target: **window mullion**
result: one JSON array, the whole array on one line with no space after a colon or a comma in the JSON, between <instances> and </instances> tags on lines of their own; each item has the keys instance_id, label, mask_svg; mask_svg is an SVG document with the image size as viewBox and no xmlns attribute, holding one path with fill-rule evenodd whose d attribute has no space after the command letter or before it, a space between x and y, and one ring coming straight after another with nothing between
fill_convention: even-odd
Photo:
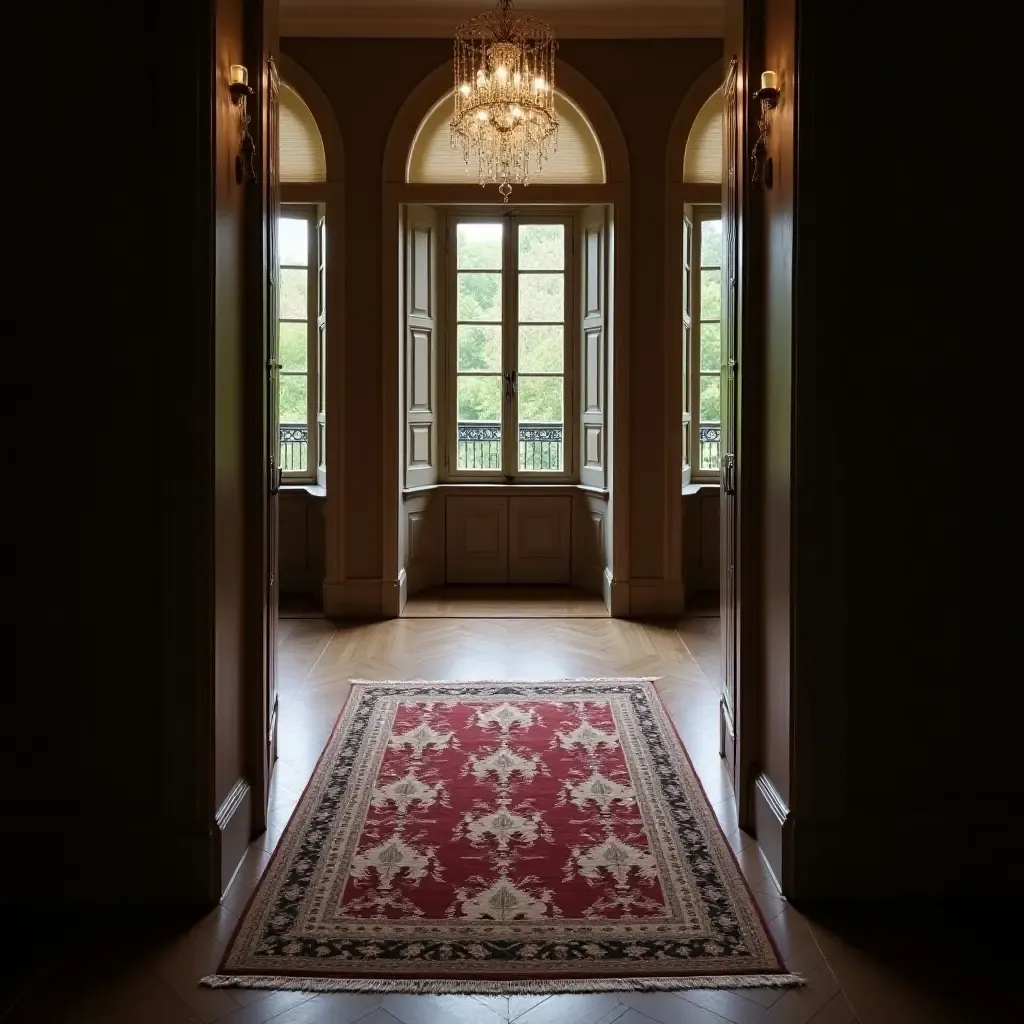
<instances>
[{"instance_id":1,"label":"window mullion","mask_svg":"<svg viewBox=\"0 0 1024 1024\"><path fill-rule=\"evenodd\" d=\"M518 262L518 218L511 216L507 218L507 229L504 235L503 274L503 373L512 375L512 381L517 382ZM509 389L503 381L502 424L503 452L503 472L506 477L516 476L518 472L518 442L517 383Z\"/></svg>"}]
</instances>

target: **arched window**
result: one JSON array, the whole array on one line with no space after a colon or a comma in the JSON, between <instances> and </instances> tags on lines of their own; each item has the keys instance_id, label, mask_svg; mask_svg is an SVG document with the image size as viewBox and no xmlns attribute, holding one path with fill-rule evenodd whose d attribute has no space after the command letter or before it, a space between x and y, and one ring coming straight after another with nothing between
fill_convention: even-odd
<instances>
[{"instance_id":1,"label":"arched window","mask_svg":"<svg viewBox=\"0 0 1024 1024\"><path fill-rule=\"evenodd\" d=\"M279 103L279 153L280 181L284 184L322 182L327 181L327 173L324 146L313 114L297 92L282 80L280 84Z\"/></svg>"},{"instance_id":2,"label":"arched window","mask_svg":"<svg viewBox=\"0 0 1024 1024\"><path fill-rule=\"evenodd\" d=\"M279 285L278 306L278 397L280 453L279 462L284 478L291 483L326 485L326 384L323 371L326 359L327 305L327 165L324 144L314 115L297 91L283 80L278 82L278 163L282 202L278 226Z\"/></svg>"},{"instance_id":3,"label":"arched window","mask_svg":"<svg viewBox=\"0 0 1024 1024\"><path fill-rule=\"evenodd\" d=\"M712 94L699 111L688 136L683 157L683 183L720 184L722 180L722 143L723 101L722 88Z\"/></svg>"},{"instance_id":4,"label":"arched window","mask_svg":"<svg viewBox=\"0 0 1024 1024\"><path fill-rule=\"evenodd\" d=\"M721 321L723 300L722 281L722 226L720 201L685 201L683 207L683 282L683 482L717 479L719 471L721 440ZM702 105L691 126L683 155L683 185L713 186L722 184L724 91L719 86Z\"/></svg>"},{"instance_id":5,"label":"arched window","mask_svg":"<svg viewBox=\"0 0 1024 1024\"><path fill-rule=\"evenodd\" d=\"M557 148L532 180L544 184L600 184L606 181L604 156L595 131L580 108L566 94L556 90L556 113L559 119ZM424 119L414 137L407 162L406 179L409 183L454 184L476 181L476 167L471 159L468 168L460 150L452 148L449 125L452 109L452 95L450 91L438 101Z\"/></svg>"}]
</instances>

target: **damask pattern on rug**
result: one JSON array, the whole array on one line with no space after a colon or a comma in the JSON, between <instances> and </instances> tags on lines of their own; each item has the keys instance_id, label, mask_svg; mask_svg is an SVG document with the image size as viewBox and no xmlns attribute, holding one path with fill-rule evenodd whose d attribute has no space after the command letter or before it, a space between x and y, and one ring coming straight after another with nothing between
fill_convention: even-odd
<instances>
[{"instance_id":1,"label":"damask pattern on rug","mask_svg":"<svg viewBox=\"0 0 1024 1024\"><path fill-rule=\"evenodd\" d=\"M798 983L783 965L652 685L645 680L542 683L369 683L357 685L216 976L206 983L312 988L393 988L458 991L538 991Z\"/></svg>"}]
</instances>

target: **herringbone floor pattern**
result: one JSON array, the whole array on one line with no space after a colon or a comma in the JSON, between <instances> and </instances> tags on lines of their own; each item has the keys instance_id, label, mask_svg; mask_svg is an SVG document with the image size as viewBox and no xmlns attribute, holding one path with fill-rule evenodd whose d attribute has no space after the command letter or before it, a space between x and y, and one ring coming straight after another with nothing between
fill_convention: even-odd
<instances>
[{"instance_id":1,"label":"herringbone floor pattern","mask_svg":"<svg viewBox=\"0 0 1024 1024\"><path fill-rule=\"evenodd\" d=\"M130 956L127 936L123 958L103 947L103 966L79 962L77 974L37 978L4 1021L60 1021L69 1024L376 1024L593 1024L851 1024L859 1019L822 951L823 935L781 897L750 838L738 829L731 787L718 754L718 619L692 618L675 628L599 619L410 619L341 627L319 618L290 618L281 621L280 674L281 704L280 759L274 774L269 831L254 843L220 906L197 924L142 956ZM224 947L300 795L345 698L350 678L505 678L542 679L613 676L654 676L719 818L790 969L805 974L808 985L792 990L697 991L674 994L621 994L537 997L453 997L292 993L198 988L198 978L215 970ZM894 1016L862 1016L890 1024L951 1020L941 1008L915 996ZM59 1010L71 985L77 990L70 1009Z\"/></svg>"}]
</instances>

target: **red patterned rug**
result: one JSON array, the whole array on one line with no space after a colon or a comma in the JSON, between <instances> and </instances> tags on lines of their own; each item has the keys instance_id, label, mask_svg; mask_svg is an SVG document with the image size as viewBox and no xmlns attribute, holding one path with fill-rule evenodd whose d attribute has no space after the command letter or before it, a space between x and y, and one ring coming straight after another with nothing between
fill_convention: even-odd
<instances>
[{"instance_id":1,"label":"red patterned rug","mask_svg":"<svg viewBox=\"0 0 1024 1024\"><path fill-rule=\"evenodd\" d=\"M800 977L787 973L687 757L650 680L588 680L552 682L370 682L355 684L332 737L225 954L219 974L202 979L208 986L359 991L537 993L799 985Z\"/></svg>"}]
</instances>

